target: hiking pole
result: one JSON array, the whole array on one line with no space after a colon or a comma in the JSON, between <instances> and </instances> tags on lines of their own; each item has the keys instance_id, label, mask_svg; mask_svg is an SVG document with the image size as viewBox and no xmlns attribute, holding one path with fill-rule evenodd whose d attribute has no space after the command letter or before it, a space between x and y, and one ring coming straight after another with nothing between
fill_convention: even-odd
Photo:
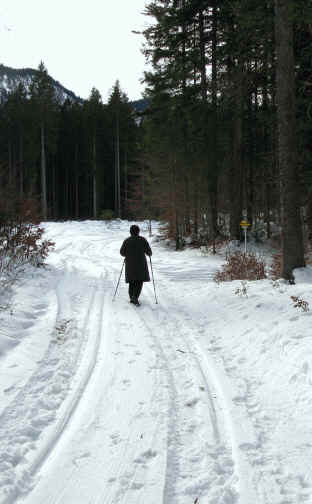
<instances>
[{"instance_id":1,"label":"hiking pole","mask_svg":"<svg viewBox=\"0 0 312 504\"><path fill-rule=\"evenodd\" d=\"M155 299L156 304L158 304L157 298L156 295L155 284L154 280L153 269L152 265L151 256L150 257L150 261L152 276L153 285L154 289Z\"/></svg>"},{"instance_id":2,"label":"hiking pole","mask_svg":"<svg viewBox=\"0 0 312 504\"><path fill-rule=\"evenodd\" d=\"M124 259L121 270L118 281L112 301L114 301L117 291L120 281L121 277L125 262L125 259Z\"/></svg>"}]
</instances>

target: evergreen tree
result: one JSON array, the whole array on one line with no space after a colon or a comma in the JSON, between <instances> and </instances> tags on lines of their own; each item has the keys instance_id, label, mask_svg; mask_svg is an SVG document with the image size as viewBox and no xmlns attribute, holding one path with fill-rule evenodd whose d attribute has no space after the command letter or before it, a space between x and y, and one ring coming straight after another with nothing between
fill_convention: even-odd
<instances>
[{"instance_id":1,"label":"evergreen tree","mask_svg":"<svg viewBox=\"0 0 312 504\"><path fill-rule=\"evenodd\" d=\"M85 105L85 110L89 140L90 163L91 183L90 197L92 202L92 214L93 218L97 218L98 204L97 198L98 196L98 186L97 182L98 176L98 144L99 122L103 109L102 98L99 92L96 88L92 88L90 96Z\"/></svg>"},{"instance_id":2,"label":"evergreen tree","mask_svg":"<svg viewBox=\"0 0 312 504\"><path fill-rule=\"evenodd\" d=\"M298 161L296 135L295 75L292 8L292 4L287 0L275 0L275 15L277 62L277 108L278 130L278 155L280 170L282 213L282 249L283 253L282 276L286 279L293 280L293 269L304 266L304 257L302 227L300 215L300 196L298 180Z\"/></svg>"},{"instance_id":3,"label":"evergreen tree","mask_svg":"<svg viewBox=\"0 0 312 504\"><path fill-rule=\"evenodd\" d=\"M41 207L43 219L47 221L48 215L47 180L47 145L49 144L51 152L55 152L55 126L57 105L55 95L55 90L47 71L42 61L38 68L37 74L34 77L30 87L30 94L33 107L34 119L40 133L40 163L41 185Z\"/></svg>"},{"instance_id":4,"label":"evergreen tree","mask_svg":"<svg viewBox=\"0 0 312 504\"><path fill-rule=\"evenodd\" d=\"M125 92L122 91L118 79L112 89L108 100L108 104L107 108L110 120L112 135L112 139L114 147L114 208L116 216L120 217L126 213L127 209L127 196L130 178L130 170L131 166L136 159L138 146L137 143L138 139L137 137L138 127L135 122L133 109Z\"/></svg>"}]
</instances>

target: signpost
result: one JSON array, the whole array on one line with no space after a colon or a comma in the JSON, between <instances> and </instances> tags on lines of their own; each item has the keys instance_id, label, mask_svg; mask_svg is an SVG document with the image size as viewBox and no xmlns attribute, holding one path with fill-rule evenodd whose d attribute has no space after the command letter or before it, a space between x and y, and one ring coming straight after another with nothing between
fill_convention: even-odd
<instances>
[{"instance_id":1,"label":"signpost","mask_svg":"<svg viewBox=\"0 0 312 504\"><path fill-rule=\"evenodd\" d=\"M249 221L243 220L240 223L240 227L244 230L244 234L245 248L245 255L247 252L247 230L250 225L251 224L247 222Z\"/></svg>"}]
</instances>

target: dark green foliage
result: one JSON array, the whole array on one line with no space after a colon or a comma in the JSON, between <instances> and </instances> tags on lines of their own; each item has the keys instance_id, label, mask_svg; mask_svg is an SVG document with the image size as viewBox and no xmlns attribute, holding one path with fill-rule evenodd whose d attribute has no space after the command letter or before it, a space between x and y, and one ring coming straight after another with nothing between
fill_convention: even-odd
<instances>
[{"instance_id":1,"label":"dark green foliage","mask_svg":"<svg viewBox=\"0 0 312 504\"><path fill-rule=\"evenodd\" d=\"M44 219L84 218L97 217L103 210L116 208L115 174L116 170L115 119L118 108L120 147L120 179L122 216L126 216L127 201L127 193L131 184L132 173L138 163L138 127L135 121L135 112L126 95L118 86L119 96L114 96L114 90L108 104L103 104L100 94L94 87L91 91L89 99L83 102L79 99L60 100L54 83L42 62L38 70L33 72L31 83L27 81L27 89L21 84L14 89L0 105L0 183L2 187L7 185L22 196L41 197L41 212ZM0 70L7 71L9 79L16 79L16 71L11 75L4 66ZM25 75L29 76L29 72L25 70Z\"/></svg>"},{"instance_id":2,"label":"dark green foliage","mask_svg":"<svg viewBox=\"0 0 312 504\"><path fill-rule=\"evenodd\" d=\"M144 51L151 68L145 75L146 97L151 101L145 121L146 137L145 151L155 190L161 188L161 197L154 199L159 211L168 222L168 232L179 244L185 235L190 234L198 243L204 235L206 240L215 240L219 233L225 233L234 240L240 238L239 223L243 215L252 223L258 221L265 222L266 237L271 237L271 225L282 227L280 190L284 172L280 171L278 152L278 121L276 96L277 88L276 76L275 1L259 2L255 0L168 0L155 0L147 4L145 13L154 22L144 32L146 41ZM293 29L296 106L296 123L292 131L299 143L295 161L301 191L297 195L297 205L307 205L307 222L312 237L311 164L311 98L312 82L311 59L311 27L312 11L311 2L289 2L289 22Z\"/></svg>"}]
</instances>

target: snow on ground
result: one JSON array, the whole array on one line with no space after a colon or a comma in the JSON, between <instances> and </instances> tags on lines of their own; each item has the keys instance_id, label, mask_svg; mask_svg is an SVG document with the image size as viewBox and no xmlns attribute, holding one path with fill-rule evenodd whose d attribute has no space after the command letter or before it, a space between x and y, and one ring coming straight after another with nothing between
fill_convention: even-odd
<instances>
[{"instance_id":1,"label":"snow on ground","mask_svg":"<svg viewBox=\"0 0 312 504\"><path fill-rule=\"evenodd\" d=\"M265 280L243 284L239 281L217 285L212 277L223 262L222 257L202 256L198 250L174 251L148 235L144 225L142 234L151 241L158 305L155 301L152 282L144 285L140 309L129 304L126 286L122 278L115 301L112 300L122 264L119 249L131 222L84 222L45 223L46 235L56 243L55 251L49 255L46 269L29 269L0 302L0 503L51 504L294 504L312 502L312 365L311 312L294 306L293 295L312 305L312 269L308 268L296 272L296 286Z\"/></svg>"}]
</instances>

